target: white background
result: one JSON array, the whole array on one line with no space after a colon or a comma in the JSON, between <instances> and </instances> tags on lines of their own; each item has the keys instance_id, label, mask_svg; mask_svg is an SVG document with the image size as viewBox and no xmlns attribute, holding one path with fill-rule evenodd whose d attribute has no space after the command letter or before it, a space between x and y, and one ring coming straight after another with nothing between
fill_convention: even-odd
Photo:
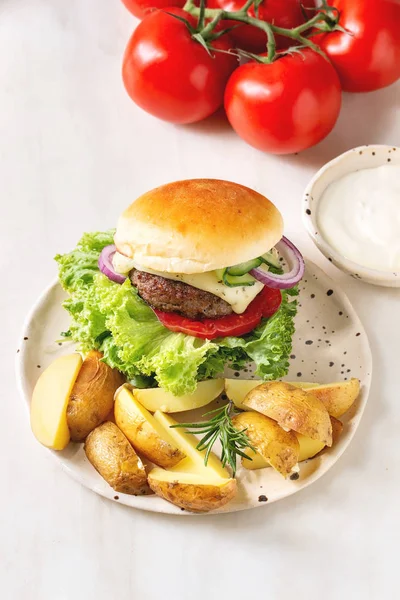
<instances>
[{"instance_id":1,"label":"white background","mask_svg":"<svg viewBox=\"0 0 400 600\"><path fill-rule=\"evenodd\" d=\"M363 143L400 143L399 85L372 94L345 95L340 119L333 133L317 147L299 155L282 158L260 154L238 139L225 123L213 118L202 124L178 128L151 118L133 105L123 89L120 73L122 53L135 22L118 0L0 0L0 162L1 243L0 346L1 355L0 444L1 487L0 504L0 595L5 600L156 599L173 597L177 600L256 597L274 600L320 598L398 599L400 512L399 360L400 290L379 289L351 280L332 267L312 246L302 231L300 216L301 193L309 179L322 164L344 150ZM139 194L161 183L177 179L202 176L231 179L258 189L273 200L284 213L287 232L294 232L304 252L344 285L370 336L374 361L374 380L368 408L351 447L330 472L311 487L283 501L251 511L223 516L181 518L135 511L100 498L71 480L31 436L26 408L17 393L13 365L20 330L27 311L57 271L51 257L72 248L83 231L113 227L119 212Z\"/></svg>"}]
</instances>

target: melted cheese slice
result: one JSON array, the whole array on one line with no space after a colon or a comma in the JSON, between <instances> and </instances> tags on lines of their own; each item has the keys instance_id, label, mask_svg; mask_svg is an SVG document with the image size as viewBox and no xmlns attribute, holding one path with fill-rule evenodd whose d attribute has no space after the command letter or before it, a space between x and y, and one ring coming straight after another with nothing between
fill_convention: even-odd
<instances>
[{"instance_id":1,"label":"melted cheese slice","mask_svg":"<svg viewBox=\"0 0 400 600\"><path fill-rule=\"evenodd\" d=\"M148 269L142 267L132 260L116 252L113 258L113 265L115 270L119 273L126 274L134 268L141 271L173 280L180 281L198 289L209 292L226 301L231 306L233 311L238 314L242 314L251 302L260 292L263 288L263 284L254 279L255 284L251 286L229 287L218 280L217 272L213 271L191 275L159 272Z\"/></svg>"}]
</instances>

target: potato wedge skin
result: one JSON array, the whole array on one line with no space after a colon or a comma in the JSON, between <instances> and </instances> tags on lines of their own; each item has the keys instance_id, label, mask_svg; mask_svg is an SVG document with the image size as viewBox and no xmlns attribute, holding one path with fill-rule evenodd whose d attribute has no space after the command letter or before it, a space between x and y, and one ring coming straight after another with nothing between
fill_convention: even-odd
<instances>
[{"instance_id":1,"label":"potato wedge skin","mask_svg":"<svg viewBox=\"0 0 400 600\"><path fill-rule=\"evenodd\" d=\"M219 486L205 483L205 485L181 483L178 480L179 476L177 473L177 482L171 482L153 478L150 471L148 479L149 486L156 494L165 500L179 507L192 512L202 513L217 509L223 506L233 499L236 493L236 479L228 479L225 484Z\"/></svg>"},{"instance_id":2,"label":"potato wedge skin","mask_svg":"<svg viewBox=\"0 0 400 600\"><path fill-rule=\"evenodd\" d=\"M243 412L233 417L232 422L235 428L241 430L245 429L250 442L256 449L259 454L278 472L286 478L291 472L294 466L298 463L300 448L296 434L292 431L288 432L284 431L275 421L264 415L256 412ZM248 449L244 452L251 457L251 449Z\"/></svg>"},{"instance_id":3,"label":"potato wedge skin","mask_svg":"<svg viewBox=\"0 0 400 600\"><path fill-rule=\"evenodd\" d=\"M249 392L244 401L244 405L265 415L278 422L281 427L295 431L330 446L332 445L332 427L328 412L323 403L310 392L302 390L284 382L272 382L262 384Z\"/></svg>"},{"instance_id":4,"label":"potato wedge skin","mask_svg":"<svg viewBox=\"0 0 400 600\"><path fill-rule=\"evenodd\" d=\"M150 494L151 491L147 483L147 475L144 466L127 439L114 423L110 422L105 422L97 427L87 436L84 447L87 458L107 483L117 492L134 495L143 495Z\"/></svg>"},{"instance_id":5,"label":"potato wedge skin","mask_svg":"<svg viewBox=\"0 0 400 600\"><path fill-rule=\"evenodd\" d=\"M177 447L172 445L166 440L162 438L152 425L145 417L146 409L143 410L144 415L138 413L135 409L135 405L129 402L129 398L124 397L118 393L116 397L114 409L115 422L137 452L158 466L165 468L171 468L186 457Z\"/></svg>"},{"instance_id":6,"label":"potato wedge skin","mask_svg":"<svg viewBox=\"0 0 400 600\"><path fill-rule=\"evenodd\" d=\"M308 391L321 401L325 406L329 414L335 418L339 418L348 411L359 395L360 391L360 381L353 377L352 379L338 383L323 385L311 389Z\"/></svg>"},{"instance_id":7,"label":"potato wedge skin","mask_svg":"<svg viewBox=\"0 0 400 600\"><path fill-rule=\"evenodd\" d=\"M72 440L76 442L83 441L91 431L106 420L113 407L115 391L122 385L124 381L122 376L117 370L110 367L101 360L103 356L100 352L94 350L89 352L83 363L72 390L67 407L67 421Z\"/></svg>"},{"instance_id":8,"label":"potato wedge skin","mask_svg":"<svg viewBox=\"0 0 400 600\"><path fill-rule=\"evenodd\" d=\"M225 378L225 392L228 397L235 405L235 406L241 410L250 410L243 403L246 396L252 389L262 384L262 380L253 380L233 379ZM306 382L286 382L303 389L311 388L315 388L317 384Z\"/></svg>"}]
</instances>

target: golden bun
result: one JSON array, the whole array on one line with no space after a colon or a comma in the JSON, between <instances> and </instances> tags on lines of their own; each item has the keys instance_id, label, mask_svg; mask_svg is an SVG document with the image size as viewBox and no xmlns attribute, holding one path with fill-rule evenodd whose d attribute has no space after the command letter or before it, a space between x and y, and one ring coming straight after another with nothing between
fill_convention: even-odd
<instances>
[{"instance_id":1,"label":"golden bun","mask_svg":"<svg viewBox=\"0 0 400 600\"><path fill-rule=\"evenodd\" d=\"M115 245L120 253L132 259L143 268L162 272L191 274L200 273L233 265L258 257L268 251L282 238L283 222L280 212L267 198L255 191L242 185L222 180L208 179L194 179L174 182L156 188L142 195L123 212L119 219L115 236Z\"/></svg>"}]
</instances>

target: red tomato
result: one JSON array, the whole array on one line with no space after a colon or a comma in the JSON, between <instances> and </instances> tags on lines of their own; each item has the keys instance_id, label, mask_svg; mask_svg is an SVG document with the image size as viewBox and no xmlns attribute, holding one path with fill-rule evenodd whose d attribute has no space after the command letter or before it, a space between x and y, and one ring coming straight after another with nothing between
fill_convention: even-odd
<instances>
[{"instance_id":1,"label":"red tomato","mask_svg":"<svg viewBox=\"0 0 400 600\"><path fill-rule=\"evenodd\" d=\"M281 154L294 153L312 146L322 140L333 129L339 114L341 103L341 91L340 82L335 70L329 61L312 50L307 48L300 54L286 55L271 64L251 62L241 66L233 73L228 83L225 94L225 108L229 121L239 136L253 146L266 152Z\"/></svg>"},{"instance_id":2,"label":"red tomato","mask_svg":"<svg viewBox=\"0 0 400 600\"><path fill-rule=\"evenodd\" d=\"M315 0L263 0L258 9L258 18L284 28L292 28L304 23L305 21L314 16L315 12L309 10L305 11L308 18L305 20L301 6L305 8L315 8ZM267 38L266 34L262 30L249 25L238 25L238 23L233 21L224 21L225 26L237 25L230 33L232 38L238 47L250 52L257 53L265 52L266 48ZM241 9L244 4L244 0L210 0L207 5L213 8L222 8L229 11L237 11ZM284 49L297 43L283 36L277 35L276 38L277 48ZM255 17L255 10L253 5L248 11L249 16Z\"/></svg>"},{"instance_id":3,"label":"red tomato","mask_svg":"<svg viewBox=\"0 0 400 600\"><path fill-rule=\"evenodd\" d=\"M215 319L205 319L202 321L197 321L183 317L175 313L171 313L153 310L163 325L172 331L179 332L204 339L212 339L220 337L235 336L240 336L250 332L258 325L263 317L270 317L277 311L282 301L281 291L265 287L249 305L244 313L240 314L235 314Z\"/></svg>"},{"instance_id":4,"label":"red tomato","mask_svg":"<svg viewBox=\"0 0 400 600\"><path fill-rule=\"evenodd\" d=\"M165 12L156 10L147 15L135 30L128 44L123 61L123 79L127 92L135 103L151 114L163 120L181 124L199 121L214 113L223 103L224 90L229 77L238 64L235 56L216 51L211 56L202 45L193 39L186 24ZM233 45L229 37L223 36L211 44L217 49L229 50ZM171 8L170 11L185 18L195 26L195 19L179 8Z\"/></svg>"},{"instance_id":5,"label":"red tomato","mask_svg":"<svg viewBox=\"0 0 400 600\"><path fill-rule=\"evenodd\" d=\"M161 9L174 6L179 7L183 7L185 3L185 0L122 0L123 3L129 11L139 19L143 19L152 9L157 8Z\"/></svg>"},{"instance_id":6,"label":"red tomato","mask_svg":"<svg viewBox=\"0 0 400 600\"><path fill-rule=\"evenodd\" d=\"M389 85L400 78L400 2L395 0L334 0L329 3L339 9L340 15L339 24L350 33L345 33L338 31L316 36L315 40L328 55L339 75L343 89L352 92L359 92L372 91Z\"/></svg>"}]
</instances>

